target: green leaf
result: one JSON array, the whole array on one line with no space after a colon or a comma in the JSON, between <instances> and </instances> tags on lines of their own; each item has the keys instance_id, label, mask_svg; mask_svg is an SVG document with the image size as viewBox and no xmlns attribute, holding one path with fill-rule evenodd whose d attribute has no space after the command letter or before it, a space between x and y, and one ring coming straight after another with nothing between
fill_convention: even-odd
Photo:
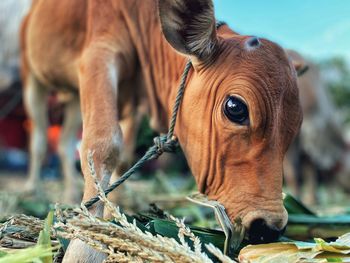
<instances>
[{"instance_id":1,"label":"green leaf","mask_svg":"<svg viewBox=\"0 0 350 263\"><path fill-rule=\"evenodd\" d=\"M36 199L30 200L32 199L28 200L22 199L23 200L19 200L18 206L22 209L25 214L31 215L36 217L43 218L47 215L48 211L50 210L49 207L50 206L48 202L44 202L40 200L34 200Z\"/></svg>"},{"instance_id":2,"label":"green leaf","mask_svg":"<svg viewBox=\"0 0 350 263\"><path fill-rule=\"evenodd\" d=\"M4 256L0 257L0 263L12 263L33 262L46 262L41 259L44 258L48 258L48 257L52 258L52 250L57 248L51 248L53 247L48 248L41 245L36 245L36 246L24 249L21 249L13 253L8 253Z\"/></svg>"},{"instance_id":3,"label":"green leaf","mask_svg":"<svg viewBox=\"0 0 350 263\"><path fill-rule=\"evenodd\" d=\"M50 232L53 222L54 216L54 212L52 211L50 211L46 219L45 220L44 229L40 231L39 236L37 243L39 245L50 250L52 249L51 244ZM41 257L41 259L43 263L52 263L52 255L47 255L49 256L45 256Z\"/></svg>"},{"instance_id":4,"label":"green leaf","mask_svg":"<svg viewBox=\"0 0 350 263\"><path fill-rule=\"evenodd\" d=\"M316 236L324 238L333 238L348 232L350 232L350 215L343 215L327 217L322 217L318 216L301 202L290 195L286 195L284 199L284 205L288 212L288 226L285 233L285 236L295 239L304 239L302 240L310 239Z\"/></svg>"},{"instance_id":5,"label":"green leaf","mask_svg":"<svg viewBox=\"0 0 350 263\"><path fill-rule=\"evenodd\" d=\"M301 215L299 214L306 215L311 215L315 216L315 213L313 212L308 208L301 202L292 196L288 194L287 194L284 199L284 205L289 215Z\"/></svg>"},{"instance_id":6,"label":"green leaf","mask_svg":"<svg viewBox=\"0 0 350 263\"><path fill-rule=\"evenodd\" d=\"M296 215L294 214L290 214L292 215L289 215L288 223L300 224L304 224L325 225L339 225L350 226L350 215L343 215L327 217L319 217L311 215L304 215L300 214Z\"/></svg>"},{"instance_id":7,"label":"green leaf","mask_svg":"<svg viewBox=\"0 0 350 263\"><path fill-rule=\"evenodd\" d=\"M58 240L60 244L63 249L63 250L65 253L69 245L70 241L69 239L65 239L60 237L57 237Z\"/></svg>"}]
</instances>

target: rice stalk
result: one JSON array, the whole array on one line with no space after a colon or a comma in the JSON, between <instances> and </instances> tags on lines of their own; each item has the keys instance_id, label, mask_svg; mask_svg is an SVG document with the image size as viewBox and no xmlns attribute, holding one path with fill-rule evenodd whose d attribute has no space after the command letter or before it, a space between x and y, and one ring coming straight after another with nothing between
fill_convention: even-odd
<instances>
[{"instance_id":1,"label":"rice stalk","mask_svg":"<svg viewBox=\"0 0 350 263\"><path fill-rule=\"evenodd\" d=\"M202 249L200 239L196 236L194 234L190 229L190 228L185 225L184 220L185 219L180 220L180 219L173 217L175 216L170 216L170 219L174 221L179 229L178 237L179 237L181 244L185 246L187 245L188 246L187 242L185 241L185 237L186 235L189 239L193 241L194 245L194 249L195 253L199 255L202 254Z\"/></svg>"},{"instance_id":2,"label":"rice stalk","mask_svg":"<svg viewBox=\"0 0 350 263\"><path fill-rule=\"evenodd\" d=\"M231 259L227 256L222 253L222 251L213 245L211 244L205 244L205 245L209 252L219 259L222 263L235 263L237 262Z\"/></svg>"},{"instance_id":3,"label":"rice stalk","mask_svg":"<svg viewBox=\"0 0 350 263\"><path fill-rule=\"evenodd\" d=\"M106 211L108 211L117 223L117 224L94 217L83 204L80 209L73 210L78 214L75 217L66 219L67 213L61 210L57 207L56 215L60 221L54 227L58 236L68 239L79 239L107 255L105 262L199 262L212 262L204 252L203 254L200 240L185 225L183 220L173 218L179 228L179 232L180 244L175 239L152 234L146 231L144 232L137 227L135 219L131 224L127 219L125 215L107 199L101 186L97 180L91 151L88 156L88 162L91 175L94 180L100 199L104 204ZM193 251L185 240L186 236L195 243Z\"/></svg>"}]
</instances>

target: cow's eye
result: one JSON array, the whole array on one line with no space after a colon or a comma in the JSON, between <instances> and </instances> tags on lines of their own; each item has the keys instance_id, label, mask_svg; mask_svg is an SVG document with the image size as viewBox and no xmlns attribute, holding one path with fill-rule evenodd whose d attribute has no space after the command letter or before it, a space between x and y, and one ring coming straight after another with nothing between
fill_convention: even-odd
<instances>
[{"instance_id":1,"label":"cow's eye","mask_svg":"<svg viewBox=\"0 0 350 263\"><path fill-rule=\"evenodd\" d=\"M249 123L249 114L247 106L240 98L234 96L230 96L225 100L224 107L224 113L230 121L234 122L241 125L248 125Z\"/></svg>"}]
</instances>

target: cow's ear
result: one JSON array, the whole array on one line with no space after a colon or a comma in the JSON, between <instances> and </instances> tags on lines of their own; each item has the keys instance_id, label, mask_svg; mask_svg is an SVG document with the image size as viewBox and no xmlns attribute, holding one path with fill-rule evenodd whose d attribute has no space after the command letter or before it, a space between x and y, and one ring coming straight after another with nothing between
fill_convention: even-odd
<instances>
[{"instance_id":1,"label":"cow's ear","mask_svg":"<svg viewBox=\"0 0 350 263\"><path fill-rule=\"evenodd\" d=\"M204 61L210 58L214 51L217 45L216 26L213 4L212 0L159 0L158 3L160 20L164 36L171 46L181 53L190 56L192 60Z\"/></svg>"},{"instance_id":2,"label":"cow's ear","mask_svg":"<svg viewBox=\"0 0 350 263\"><path fill-rule=\"evenodd\" d=\"M294 50L286 49L285 51L288 57L295 69L297 73L298 78L299 77L306 73L308 71L309 67L305 62L305 61L301 55L295 51Z\"/></svg>"},{"instance_id":3,"label":"cow's ear","mask_svg":"<svg viewBox=\"0 0 350 263\"><path fill-rule=\"evenodd\" d=\"M309 70L309 66L304 64L304 63L297 61L292 61L294 67L297 73L298 78L299 77L303 75Z\"/></svg>"}]
</instances>

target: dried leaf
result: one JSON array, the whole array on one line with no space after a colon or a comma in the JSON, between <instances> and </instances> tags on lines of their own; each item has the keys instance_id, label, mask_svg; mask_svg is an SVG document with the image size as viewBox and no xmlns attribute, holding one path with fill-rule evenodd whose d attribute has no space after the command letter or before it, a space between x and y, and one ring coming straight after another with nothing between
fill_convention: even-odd
<instances>
[{"instance_id":1,"label":"dried leaf","mask_svg":"<svg viewBox=\"0 0 350 263\"><path fill-rule=\"evenodd\" d=\"M309 244L302 245L303 242L298 242L300 248L295 244L287 242L283 242L279 243L275 243L258 245L250 245L242 249L238 257L240 262L255 263L253 262L266 263L270 262L273 263L283 262L286 263L292 263L297 262L302 259L312 259L316 256L322 252L318 251L314 251L309 248ZM314 247L316 246L314 243Z\"/></svg>"},{"instance_id":2,"label":"dried leaf","mask_svg":"<svg viewBox=\"0 0 350 263\"><path fill-rule=\"evenodd\" d=\"M250 245L241 250L239 257L240 262L249 263L253 263L257 262L261 263L270 262L275 263L284 262L288 263L305 262L315 262L319 263L324 262L350 262L350 232L340 237L334 242L327 242L319 238L315 238L315 243L305 242L283 242L258 245Z\"/></svg>"}]
</instances>

